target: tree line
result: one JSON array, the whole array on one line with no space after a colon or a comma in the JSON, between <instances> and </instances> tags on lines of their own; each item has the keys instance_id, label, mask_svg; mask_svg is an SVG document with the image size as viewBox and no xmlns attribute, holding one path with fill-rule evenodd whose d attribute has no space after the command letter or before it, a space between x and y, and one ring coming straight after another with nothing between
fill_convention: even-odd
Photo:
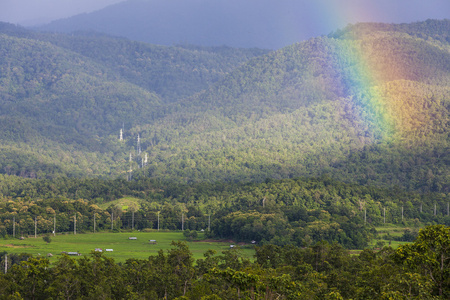
<instances>
[{"instance_id":1,"label":"tree line","mask_svg":"<svg viewBox=\"0 0 450 300\"><path fill-rule=\"evenodd\" d=\"M38 233L69 232L77 231L86 232L109 230L156 229L206 231L209 237L228 238L247 242L254 240L264 244L307 246L323 240L330 243L337 242L348 249L363 249L376 234L375 226L394 224L416 228L424 225L439 224L450 225L449 207L450 201L449 195L444 193L421 193L344 183L326 177L273 180L269 179L262 183L213 183L181 184L137 176L134 180L69 179L33 180L6 176L0 183L1 196L0 235L5 236L33 235L36 229ZM125 209L116 205L113 201L129 196L134 197L134 204Z\"/></svg>"},{"instance_id":2,"label":"tree line","mask_svg":"<svg viewBox=\"0 0 450 300\"><path fill-rule=\"evenodd\" d=\"M220 256L211 249L204 253L204 258L195 261L186 244L182 242L172 242L172 248L166 251L160 250L157 255L144 259L129 259L123 264L118 264L106 255L96 252L78 259L64 255L51 265L47 258L12 255L14 264L9 266L6 273L0 275L0 299L90 299L94 298L129 299L313 299L449 299L450 291L450 228L439 224L422 229L414 243L401 246L395 250L387 246L380 251L364 250L354 256L337 243L318 242L308 247L266 245L257 247L254 262L239 256L239 249L225 250ZM3 253L1 262L3 266L5 261Z\"/></svg>"}]
</instances>

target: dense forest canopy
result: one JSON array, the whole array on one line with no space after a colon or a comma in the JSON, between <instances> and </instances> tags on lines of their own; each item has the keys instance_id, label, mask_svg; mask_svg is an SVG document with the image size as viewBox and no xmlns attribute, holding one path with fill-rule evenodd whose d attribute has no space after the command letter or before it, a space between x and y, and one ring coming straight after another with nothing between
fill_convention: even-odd
<instances>
[{"instance_id":1,"label":"dense forest canopy","mask_svg":"<svg viewBox=\"0 0 450 300\"><path fill-rule=\"evenodd\" d=\"M338 182L328 177L275 180L268 179L262 183L212 183L184 184L141 177L131 181L120 179L111 180L62 178L47 180L22 179L12 176L2 176L0 183L0 236L12 236L14 228L24 235L35 234L35 217L40 234L51 233L54 229L58 232L69 232L73 230L73 216L76 215L78 232L92 232L95 218L97 231L113 228L117 230L144 229L157 229L206 231L210 237L231 239L247 242L254 240L261 244L308 246L321 241L336 242L349 249L361 249L368 246L369 241L376 236L375 227L386 223L415 228L429 224L450 224L449 210L450 196L444 193L427 193L409 192L399 189L389 189ZM125 197L135 197L135 201L130 208L124 209L114 201Z\"/></svg>"},{"instance_id":2,"label":"dense forest canopy","mask_svg":"<svg viewBox=\"0 0 450 300\"><path fill-rule=\"evenodd\" d=\"M4 58L1 62L1 148L0 173L36 178L54 178L60 176L83 176L130 177L129 169L149 177L171 179L179 182L224 181L231 182L327 175L348 182L402 187L410 190L448 192L448 145L450 60L448 34L449 20L396 25L382 24L356 24L337 31L326 37L319 37L270 52L258 49L210 48L191 46L162 47L141 43L94 33L63 34L34 32L2 22L0 44ZM119 141L120 128L123 132L123 141Z\"/></svg>"}]
</instances>

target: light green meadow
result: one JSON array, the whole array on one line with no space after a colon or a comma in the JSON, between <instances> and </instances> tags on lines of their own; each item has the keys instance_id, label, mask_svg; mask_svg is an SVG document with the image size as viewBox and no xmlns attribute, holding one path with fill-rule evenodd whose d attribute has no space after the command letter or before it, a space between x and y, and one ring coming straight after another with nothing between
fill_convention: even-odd
<instances>
[{"instance_id":1,"label":"light green meadow","mask_svg":"<svg viewBox=\"0 0 450 300\"><path fill-rule=\"evenodd\" d=\"M35 256L47 256L50 252L54 257L49 257L50 261L55 261L63 251L68 252L78 252L86 256L97 248L103 249L103 253L117 262L125 262L128 258L147 259L149 256L156 255L161 248L165 251L171 248L171 241L186 241L195 259L203 258L203 254L209 249L215 250L218 255L222 255L222 251L230 249L230 243L227 242L203 241L188 242L181 232L166 232L162 231L146 232L136 232L116 233L103 232L97 233L61 234L51 237L51 241L48 245L41 237L30 237L23 240L15 239L8 239L0 240L0 252L5 251L9 253L29 253ZM251 246L240 249L242 256L251 259L253 258L254 250ZM157 244L151 244L148 240L156 240ZM113 249L113 252L105 252L106 249ZM129 237L136 237L136 240L130 240ZM199 234L201 239L204 234Z\"/></svg>"}]
</instances>

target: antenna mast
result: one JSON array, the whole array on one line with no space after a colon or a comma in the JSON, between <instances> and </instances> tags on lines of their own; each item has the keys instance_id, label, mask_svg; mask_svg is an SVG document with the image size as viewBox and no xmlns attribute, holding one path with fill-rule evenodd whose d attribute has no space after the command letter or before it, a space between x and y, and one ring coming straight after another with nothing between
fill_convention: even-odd
<instances>
[{"instance_id":1,"label":"antenna mast","mask_svg":"<svg viewBox=\"0 0 450 300\"><path fill-rule=\"evenodd\" d=\"M129 162L130 162L129 177L129 181L131 181L132 175L132 155L130 151Z\"/></svg>"},{"instance_id":2,"label":"antenna mast","mask_svg":"<svg viewBox=\"0 0 450 300\"><path fill-rule=\"evenodd\" d=\"M148 162L148 155L149 154L145 153L144 164L144 166L147 166Z\"/></svg>"},{"instance_id":3,"label":"antenna mast","mask_svg":"<svg viewBox=\"0 0 450 300\"><path fill-rule=\"evenodd\" d=\"M140 137L140 136L138 133L137 140L137 154L140 155L141 153Z\"/></svg>"}]
</instances>

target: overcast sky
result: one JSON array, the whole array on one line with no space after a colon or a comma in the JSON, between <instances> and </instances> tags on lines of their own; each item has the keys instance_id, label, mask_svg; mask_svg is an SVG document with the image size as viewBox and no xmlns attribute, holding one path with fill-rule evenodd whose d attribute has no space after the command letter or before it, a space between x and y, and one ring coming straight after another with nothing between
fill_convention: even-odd
<instances>
[{"instance_id":1,"label":"overcast sky","mask_svg":"<svg viewBox=\"0 0 450 300\"><path fill-rule=\"evenodd\" d=\"M0 0L0 21L24 25L24 26L42 24L57 19L69 17L78 14L98 10L112 4L125 1L123 0Z\"/></svg>"},{"instance_id":2,"label":"overcast sky","mask_svg":"<svg viewBox=\"0 0 450 300\"><path fill-rule=\"evenodd\" d=\"M450 0L310 0L307 7L321 6L330 14L329 18L334 18L333 13L338 13L342 22L352 23L364 21L386 22L395 23L419 21L430 19L439 19L450 18ZM54 20L68 17L82 13L95 11L112 4L125 1L123 0L0 0L0 21L8 22L26 26L42 24ZM272 5L289 5L290 0L277 1L279 0L261 0L260 4L269 3ZM296 8L309 0L291 0L291 5ZM316 13L304 11L303 13L307 16ZM176 4L177 1L169 0L163 0L169 2ZM184 0L187 1L196 1L194 0Z\"/></svg>"}]
</instances>

